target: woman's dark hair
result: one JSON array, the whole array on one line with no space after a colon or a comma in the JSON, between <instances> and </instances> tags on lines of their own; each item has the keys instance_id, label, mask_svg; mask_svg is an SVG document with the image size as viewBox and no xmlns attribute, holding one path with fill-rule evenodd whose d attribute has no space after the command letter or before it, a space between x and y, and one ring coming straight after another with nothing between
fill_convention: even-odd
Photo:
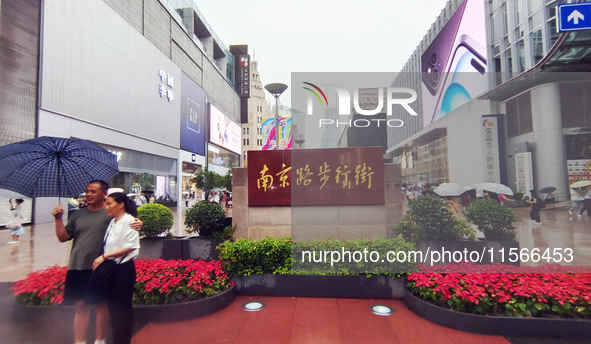
<instances>
[{"instance_id":1,"label":"woman's dark hair","mask_svg":"<svg viewBox=\"0 0 591 344\"><path fill-rule=\"evenodd\" d=\"M20 204L24 202L24 199L17 199L14 201L18 204Z\"/></svg>"},{"instance_id":2,"label":"woman's dark hair","mask_svg":"<svg viewBox=\"0 0 591 344\"><path fill-rule=\"evenodd\" d=\"M125 193L119 192L115 192L110 194L106 197L108 197L112 198L117 204L123 203L124 205L125 212L135 217L137 217L137 208L135 202L131 201Z\"/></svg>"}]
</instances>

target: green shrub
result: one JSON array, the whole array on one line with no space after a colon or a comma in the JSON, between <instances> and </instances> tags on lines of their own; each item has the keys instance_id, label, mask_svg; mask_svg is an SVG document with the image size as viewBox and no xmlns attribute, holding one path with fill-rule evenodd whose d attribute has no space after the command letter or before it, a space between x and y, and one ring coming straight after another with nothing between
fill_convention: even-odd
<instances>
[{"instance_id":1,"label":"green shrub","mask_svg":"<svg viewBox=\"0 0 591 344\"><path fill-rule=\"evenodd\" d=\"M411 251L415 250L415 246L399 236L391 239L362 239L343 241L332 239L318 240L310 242L304 241L292 242L291 238L267 238L256 241L245 239L240 239L234 242L226 241L218 246L220 259L229 275L234 276L245 276L253 274L382 274L391 275L397 273L414 271L415 263L408 263L388 262L385 258L388 252ZM384 261L373 262L363 260L357 263L335 263L331 265L330 261L317 262L312 259L312 252L316 252L317 257L322 253L329 251L342 252L362 252L367 251L367 257L375 250ZM311 251L310 255L302 255L302 251Z\"/></svg>"},{"instance_id":2,"label":"green shrub","mask_svg":"<svg viewBox=\"0 0 591 344\"><path fill-rule=\"evenodd\" d=\"M223 229L225 222L226 214L222 207L218 204L204 200L187 210L186 215L185 222L184 222L187 227L186 231L189 233L198 233L200 237L208 238L212 238L215 233Z\"/></svg>"},{"instance_id":3,"label":"green shrub","mask_svg":"<svg viewBox=\"0 0 591 344\"><path fill-rule=\"evenodd\" d=\"M317 240L310 242L302 241L292 242L292 272L300 274L384 274L389 275L414 271L416 264L407 259L403 262L397 261L395 253L415 251L415 245L404 240L403 236L399 235L390 239L383 238L375 239L359 239L342 241L334 239Z\"/></svg>"},{"instance_id":4,"label":"green shrub","mask_svg":"<svg viewBox=\"0 0 591 344\"><path fill-rule=\"evenodd\" d=\"M171 210L166 206L159 204L147 204L138 208L138 217L143 223L140 233L147 237L158 237L165 233L167 233L174 224L174 216Z\"/></svg>"},{"instance_id":5,"label":"green shrub","mask_svg":"<svg viewBox=\"0 0 591 344\"><path fill-rule=\"evenodd\" d=\"M226 241L217 247L220 252L219 257L222 262L225 271L232 276L247 276L253 274L289 274L291 265L291 238L287 237L282 239L276 238L265 238L258 241L254 241L246 239L240 239L234 242Z\"/></svg>"},{"instance_id":6,"label":"green shrub","mask_svg":"<svg viewBox=\"0 0 591 344\"><path fill-rule=\"evenodd\" d=\"M411 221L424 231L423 239L430 240L458 240L467 236L471 239L475 238L474 232L468 226L464 220L459 218L455 217L451 209L451 204L445 200L435 195L425 195L413 200L409 205L409 209L408 214L410 222Z\"/></svg>"},{"instance_id":7,"label":"green shrub","mask_svg":"<svg viewBox=\"0 0 591 344\"><path fill-rule=\"evenodd\" d=\"M511 208L506 207L494 200L480 200L472 203L463 211L469 221L477 226L479 230L483 232L488 240L497 240L501 241L508 240L514 240L516 233L514 230L513 223L517 220Z\"/></svg>"},{"instance_id":8,"label":"green shrub","mask_svg":"<svg viewBox=\"0 0 591 344\"><path fill-rule=\"evenodd\" d=\"M416 224L412 220L412 219L408 213L403 216L403 218L400 223L394 228L396 235L401 235L407 242L411 242L417 244L420 240L424 239L425 232Z\"/></svg>"}]
</instances>

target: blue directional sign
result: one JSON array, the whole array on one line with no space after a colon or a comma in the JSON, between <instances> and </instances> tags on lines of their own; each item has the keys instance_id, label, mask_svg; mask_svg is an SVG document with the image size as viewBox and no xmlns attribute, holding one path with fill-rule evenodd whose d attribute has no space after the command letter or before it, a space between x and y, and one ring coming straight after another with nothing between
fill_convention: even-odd
<instances>
[{"instance_id":1,"label":"blue directional sign","mask_svg":"<svg viewBox=\"0 0 591 344\"><path fill-rule=\"evenodd\" d=\"M591 2L587 2L585 3L580 3L560 4L557 6L558 12L557 18L558 22L558 32L585 30L591 29Z\"/></svg>"}]
</instances>

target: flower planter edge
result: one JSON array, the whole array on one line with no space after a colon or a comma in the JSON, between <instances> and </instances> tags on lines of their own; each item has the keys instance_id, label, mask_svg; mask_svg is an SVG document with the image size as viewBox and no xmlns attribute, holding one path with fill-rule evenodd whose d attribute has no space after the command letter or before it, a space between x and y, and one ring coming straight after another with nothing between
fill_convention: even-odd
<instances>
[{"instance_id":1,"label":"flower planter edge","mask_svg":"<svg viewBox=\"0 0 591 344\"><path fill-rule=\"evenodd\" d=\"M180 321L194 318L214 313L226 307L234 301L235 297L235 286L230 286L228 289L210 298L173 304L161 305L133 305L134 321L140 323L156 322L156 323ZM73 306L28 306L14 302L12 312L14 320L21 321L34 322L39 321L44 322L48 319L60 318L64 321L72 322L75 311Z\"/></svg>"},{"instance_id":2,"label":"flower planter edge","mask_svg":"<svg viewBox=\"0 0 591 344\"><path fill-rule=\"evenodd\" d=\"M591 321L582 319L560 319L538 318L526 318L503 316L487 316L455 311L440 307L422 300L405 288L404 303L412 312L429 321L440 325L462 331L488 335L515 336L572 339L588 339L591 335Z\"/></svg>"}]
</instances>

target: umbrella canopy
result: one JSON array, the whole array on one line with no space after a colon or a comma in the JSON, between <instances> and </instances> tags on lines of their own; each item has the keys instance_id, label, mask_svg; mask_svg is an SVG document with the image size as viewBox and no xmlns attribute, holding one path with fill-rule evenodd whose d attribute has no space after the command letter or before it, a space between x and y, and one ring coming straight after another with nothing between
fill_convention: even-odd
<instances>
[{"instance_id":1,"label":"umbrella canopy","mask_svg":"<svg viewBox=\"0 0 591 344\"><path fill-rule=\"evenodd\" d=\"M437 187L433 190L437 195L442 196L459 196L466 191L465 189L456 183L442 183Z\"/></svg>"},{"instance_id":2,"label":"umbrella canopy","mask_svg":"<svg viewBox=\"0 0 591 344\"><path fill-rule=\"evenodd\" d=\"M584 181L579 181L574 183L569 186L571 188L579 188L591 185L591 181L589 180L582 180Z\"/></svg>"},{"instance_id":3,"label":"umbrella canopy","mask_svg":"<svg viewBox=\"0 0 591 344\"><path fill-rule=\"evenodd\" d=\"M29 198L29 197L13 191L4 189L0 189L0 197L2 197L10 199L22 199Z\"/></svg>"},{"instance_id":4,"label":"umbrella canopy","mask_svg":"<svg viewBox=\"0 0 591 344\"><path fill-rule=\"evenodd\" d=\"M93 180L101 180L108 182L119 173L116 156L105 149L90 141L77 139L45 137L40 137L34 139L18 142L0 147L0 188L8 189L30 197L64 197L77 196L84 191L88 183Z\"/></svg>"},{"instance_id":5,"label":"umbrella canopy","mask_svg":"<svg viewBox=\"0 0 591 344\"><path fill-rule=\"evenodd\" d=\"M107 192L108 195L113 194L111 193L119 192L123 193L124 191L124 189L120 188L109 188Z\"/></svg>"},{"instance_id":6,"label":"umbrella canopy","mask_svg":"<svg viewBox=\"0 0 591 344\"><path fill-rule=\"evenodd\" d=\"M487 191L492 192L499 194L507 194L512 196L513 192L509 187L502 184L496 183L482 183L480 184L476 184L475 186L480 189Z\"/></svg>"},{"instance_id":7,"label":"umbrella canopy","mask_svg":"<svg viewBox=\"0 0 591 344\"><path fill-rule=\"evenodd\" d=\"M538 191L541 193L545 193L552 192L557 190L557 188L552 186L547 186L542 188Z\"/></svg>"}]
</instances>

